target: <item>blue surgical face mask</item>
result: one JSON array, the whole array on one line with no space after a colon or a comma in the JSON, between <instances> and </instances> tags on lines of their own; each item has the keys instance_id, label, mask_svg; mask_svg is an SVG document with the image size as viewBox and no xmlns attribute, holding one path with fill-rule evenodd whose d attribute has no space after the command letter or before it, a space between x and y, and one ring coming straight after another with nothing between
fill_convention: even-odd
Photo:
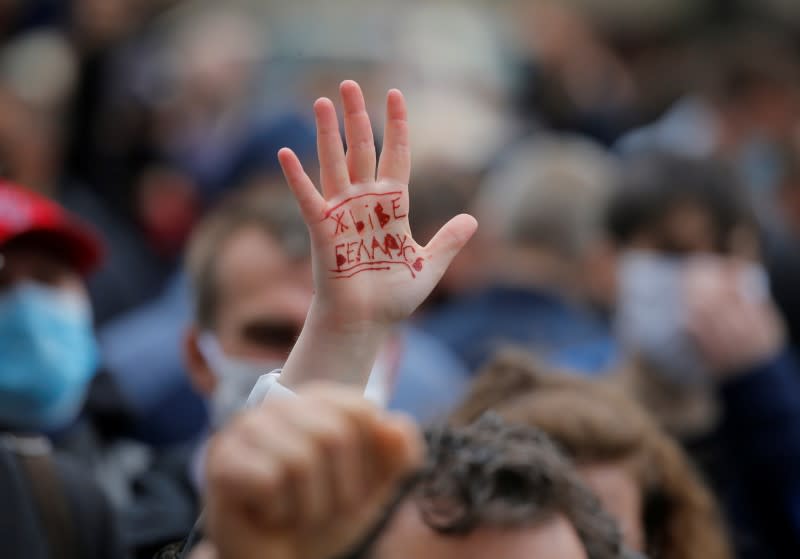
<instances>
[{"instance_id":1,"label":"blue surgical face mask","mask_svg":"<svg viewBox=\"0 0 800 559\"><path fill-rule=\"evenodd\" d=\"M24 281L0 293L0 425L23 430L45 431L63 428L77 416L83 403L89 383L96 369L98 358L96 343L93 334L89 301L82 294Z\"/></svg>"}]
</instances>

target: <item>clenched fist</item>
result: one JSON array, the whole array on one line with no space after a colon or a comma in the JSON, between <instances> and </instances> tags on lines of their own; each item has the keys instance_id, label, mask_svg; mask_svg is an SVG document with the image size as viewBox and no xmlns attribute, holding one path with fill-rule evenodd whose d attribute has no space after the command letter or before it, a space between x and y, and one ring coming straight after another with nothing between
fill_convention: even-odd
<instances>
[{"instance_id":1,"label":"clenched fist","mask_svg":"<svg viewBox=\"0 0 800 559\"><path fill-rule=\"evenodd\" d=\"M376 521L396 490L398 482L422 460L421 437L410 421L378 410L351 389L332 385L311 385L296 398L275 399L260 408L245 412L213 439L208 455L207 531L213 548L205 550L220 559L320 559L336 557L353 547Z\"/></svg>"}]
</instances>

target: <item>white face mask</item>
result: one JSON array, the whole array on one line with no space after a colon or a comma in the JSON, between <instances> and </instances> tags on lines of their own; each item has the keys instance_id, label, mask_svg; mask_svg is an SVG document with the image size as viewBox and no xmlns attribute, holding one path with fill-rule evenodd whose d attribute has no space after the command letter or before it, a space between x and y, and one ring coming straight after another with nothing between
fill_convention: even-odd
<instances>
[{"instance_id":1,"label":"white face mask","mask_svg":"<svg viewBox=\"0 0 800 559\"><path fill-rule=\"evenodd\" d=\"M199 337L198 343L200 351L217 379L217 386L210 398L210 417L212 428L216 430L225 425L235 413L243 409L253 388L260 377L282 367L284 363L279 360L259 361L250 359L236 358L226 355L222 349L217 339L213 334L206 332Z\"/></svg>"},{"instance_id":2,"label":"white face mask","mask_svg":"<svg viewBox=\"0 0 800 559\"><path fill-rule=\"evenodd\" d=\"M707 366L687 331L687 311L683 284L688 261L684 258L673 258L646 251L628 251L620 261L616 330L621 340L628 348L641 356L661 374L684 384L705 384L708 380ZM747 296L760 300L768 296L766 273L760 266L752 265L744 269L741 288Z\"/></svg>"}]
</instances>

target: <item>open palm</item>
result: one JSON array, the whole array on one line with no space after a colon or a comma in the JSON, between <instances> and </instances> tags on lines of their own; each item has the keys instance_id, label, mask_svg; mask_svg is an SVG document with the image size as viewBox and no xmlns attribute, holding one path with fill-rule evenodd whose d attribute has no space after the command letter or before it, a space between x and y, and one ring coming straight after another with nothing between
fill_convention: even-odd
<instances>
[{"instance_id":1,"label":"open palm","mask_svg":"<svg viewBox=\"0 0 800 559\"><path fill-rule=\"evenodd\" d=\"M343 322L370 321L391 322L407 318L430 293L454 257L476 230L477 222L470 215L458 215L442 227L426 247L413 241L408 220L410 163L407 114L404 98L398 90L390 90L387 96L384 142L376 173L376 154L371 125L360 86L352 81L344 81L340 88L344 112L345 131L348 149L345 155L335 108L329 99L323 98L314 103L322 192L318 191L293 152L286 147L279 152L279 159L288 183L298 201L311 237L315 285L318 299Z\"/></svg>"}]
</instances>

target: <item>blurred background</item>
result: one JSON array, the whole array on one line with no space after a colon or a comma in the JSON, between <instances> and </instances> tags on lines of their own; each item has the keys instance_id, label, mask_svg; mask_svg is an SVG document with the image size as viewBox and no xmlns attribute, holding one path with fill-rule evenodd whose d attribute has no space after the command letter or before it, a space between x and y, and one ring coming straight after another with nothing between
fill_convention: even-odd
<instances>
[{"instance_id":1,"label":"blurred background","mask_svg":"<svg viewBox=\"0 0 800 559\"><path fill-rule=\"evenodd\" d=\"M621 314L637 324L636 309L620 313L619 249L657 244L665 253L714 252L744 256L758 265L755 284L767 279L790 349L800 338L800 156L800 4L795 0L371 0L227 0L0 0L0 174L57 200L95 226L105 239L107 259L88 283L102 355L102 373L95 380L87 409L108 440L123 434L158 448L197 438L207 427L207 407L189 383L181 350L183 334L192 317L191 292L183 271L184 251L195 226L225 198L257 185L266 190L283 189L275 152L288 145L313 167L316 156L311 104L319 95L334 98L343 78L361 83L379 139L386 89L399 87L408 99L414 163L411 187L412 228L422 244L449 216L461 211L476 211L483 234L459 258L418 320L418 327L453 351L469 377L484 360L469 337L454 334L463 316L447 309L491 284L516 285L553 268L553 254L570 263L570 275L582 281L553 281L595 321L549 317L545 357L556 365L590 372L623 368L626 331L612 326ZM610 196L587 183L620 186L641 179L626 162L654 152L677 158L643 182L695 181L683 161L720 165L727 179L697 179L724 189L708 196L710 221L697 224L691 211L681 213L672 230L647 231L647 204L629 197L601 220ZM712 422L714 403L692 401L676 410L677 397L651 406L671 431L692 441ZM734 248L703 244L727 210L752 227ZM532 245L553 249L536 260L517 258ZM633 380L634 391L660 392ZM651 306L668 323L670 309ZM705 389L689 381L688 386L693 397ZM523 312L512 304L508 321ZM498 310L506 298L487 302Z\"/></svg>"}]
</instances>

